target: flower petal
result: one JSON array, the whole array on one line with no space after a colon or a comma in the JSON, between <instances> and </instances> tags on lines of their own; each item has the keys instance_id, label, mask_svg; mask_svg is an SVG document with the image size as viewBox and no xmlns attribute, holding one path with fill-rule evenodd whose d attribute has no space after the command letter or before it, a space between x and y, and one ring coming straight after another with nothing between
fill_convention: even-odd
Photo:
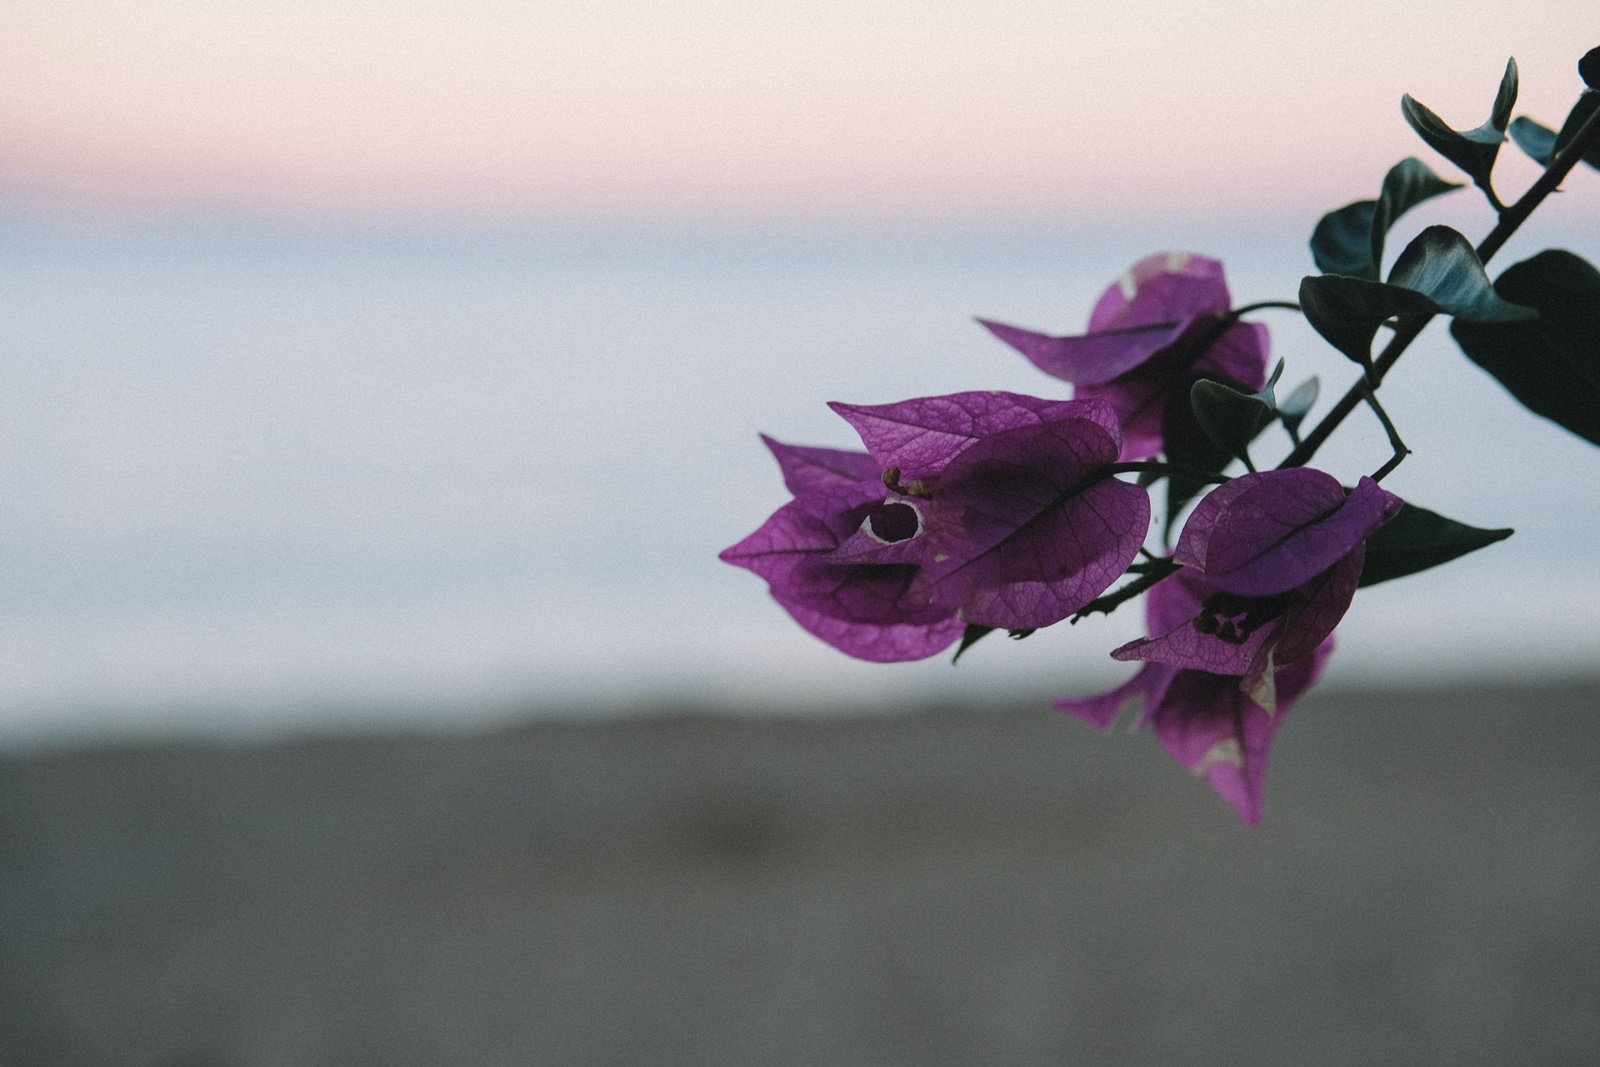
<instances>
[{"instance_id":1,"label":"flower petal","mask_svg":"<svg viewBox=\"0 0 1600 1067\"><path fill-rule=\"evenodd\" d=\"M1040 370L1054 377L1082 386L1103 384L1124 375L1174 343L1191 325L1192 319L1156 325L1097 332L1076 336L1053 336L986 320L978 319L990 332L1022 354Z\"/></svg>"},{"instance_id":2,"label":"flower petal","mask_svg":"<svg viewBox=\"0 0 1600 1067\"><path fill-rule=\"evenodd\" d=\"M1352 601L1365 557L1365 544L1358 543L1344 559L1308 584L1281 596L1266 598L1233 597L1234 602L1222 611L1227 614L1259 617L1243 624L1244 633L1231 640L1216 632L1204 632L1195 622L1209 614L1203 605L1199 613L1168 630L1126 644L1111 652L1114 659L1154 662L1221 675L1241 676L1240 687L1248 692L1260 689L1272 664L1286 665L1309 656L1337 625ZM1199 593L1211 587L1203 579L1190 579L1190 589ZM1214 592L1203 599L1213 605Z\"/></svg>"},{"instance_id":3,"label":"flower petal","mask_svg":"<svg viewBox=\"0 0 1600 1067\"><path fill-rule=\"evenodd\" d=\"M1203 579L1194 571L1186 568L1161 581L1145 595L1147 631L1151 635L1160 635L1188 622L1200 612L1203 601L1214 591L1205 585Z\"/></svg>"},{"instance_id":4,"label":"flower petal","mask_svg":"<svg viewBox=\"0 0 1600 1067\"><path fill-rule=\"evenodd\" d=\"M1175 321L1195 315L1225 312L1231 304L1220 261L1188 253L1164 253L1143 259L1102 294L1091 315L1089 329L1093 332Z\"/></svg>"},{"instance_id":5,"label":"flower petal","mask_svg":"<svg viewBox=\"0 0 1600 1067\"><path fill-rule=\"evenodd\" d=\"M831 488L863 481L878 481L882 470L867 452L789 445L762 434L761 439L778 462L787 488L795 497L817 489Z\"/></svg>"},{"instance_id":6,"label":"flower petal","mask_svg":"<svg viewBox=\"0 0 1600 1067\"><path fill-rule=\"evenodd\" d=\"M833 647L855 658L871 662L889 663L924 659L942 652L956 642L965 630L965 623L953 617L927 625L896 624L880 625L847 621L789 603L780 597L779 601L801 627Z\"/></svg>"},{"instance_id":7,"label":"flower petal","mask_svg":"<svg viewBox=\"0 0 1600 1067\"><path fill-rule=\"evenodd\" d=\"M848 654L877 661L922 658L942 650L959 637L964 626L953 618L955 612L906 596L918 568L907 565L837 563L828 557L858 529L867 512L882 500L884 490L878 483L864 483L806 493L780 508L758 530L720 555L725 562L751 570L768 582L775 599L806 629Z\"/></svg>"},{"instance_id":8,"label":"flower petal","mask_svg":"<svg viewBox=\"0 0 1600 1067\"><path fill-rule=\"evenodd\" d=\"M925 553L922 538L925 528L924 514L928 506L926 500L890 493L885 498L868 509L860 526L828 556L831 561L843 563L920 563Z\"/></svg>"},{"instance_id":9,"label":"flower petal","mask_svg":"<svg viewBox=\"0 0 1600 1067\"><path fill-rule=\"evenodd\" d=\"M1306 467L1244 475L1212 491L1196 506L1179 539L1174 559L1201 572L1216 588L1244 596L1271 596L1299 587L1337 562L1398 512L1402 502L1365 477L1348 496L1333 476Z\"/></svg>"},{"instance_id":10,"label":"flower petal","mask_svg":"<svg viewBox=\"0 0 1600 1067\"><path fill-rule=\"evenodd\" d=\"M1191 670L1178 671L1150 718L1152 731L1175 760L1202 778L1234 808L1246 825L1257 825L1262 814L1262 791L1271 743L1286 714L1316 679L1333 647L1329 639L1312 655L1280 668L1276 673L1277 709L1271 713L1240 691L1233 679Z\"/></svg>"},{"instance_id":11,"label":"flower petal","mask_svg":"<svg viewBox=\"0 0 1600 1067\"><path fill-rule=\"evenodd\" d=\"M1079 699L1060 699L1052 706L1058 711L1073 715L1090 723L1103 730L1108 728L1122 707L1135 698L1143 698L1141 721L1146 718L1159 706L1167 687L1175 676L1182 672L1177 669L1163 664L1145 663L1127 683L1099 696Z\"/></svg>"},{"instance_id":12,"label":"flower petal","mask_svg":"<svg viewBox=\"0 0 1600 1067\"><path fill-rule=\"evenodd\" d=\"M1096 473L1116 459L1117 441L1098 421L1074 418L997 434L970 447L947 468L929 511L925 560L913 588L913 594L960 611L966 622L1008 628L1037 628L1057 623L1095 598L1125 571L1149 531L1149 497L1141 487Z\"/></svg>"},{"instance_id":13,"label":"flower petal","mask_svg":"<svg viewBox=\"0 0 1600 1067\"><path fill-rule=\"evenodd\" d=\"M1293 607L1285 616L1274 654L1277 663L1286 666L1310 656L1333 632L1347 611L1357 589L1367 546L1363 543L1358 545L1329 571L1308 602Z\"/></svg>"},{"instance_id":14,"label":"flower petal","mask_svg":"<svg viewBox=\"0 0 1600 1067\"><path fill-rule=\"evenodd\" d=\"M1220 376L1230 378L1254 390L1263 389L1266 383L1266 369L1270 353L1270 336L1267 326L1259 323L1236 321L1219 337L1193 365L1193 373L1198 377Z\"/></svg>"},{"instance_id":15,"label":"flower petal","mask_svg":"<svg viewBox=\"0 0 1600 1067\"><path fill-rule=\"evenodd\" d=\"M831 486L800 495L773 513L763 525L744 539L719 554L723 561L752 570L766 578L765 569L792 565L789 557L799 554L820 554L832 552L858 528L867 508L884 496L886 492L880 483L860 482Z\"/></svg>"},{"instance_id":16,"label":"flower petal","mask_svg":"<svg viewBox=\"0 0 1600 1067\"><path fill-rule=\"evenodd\" d=\"M1098 402L1050 400L1006 392L971 392L918 398L887 405L855 405L833 402L829 406L854 427L882 470L899 469L903 482L939 475L950 462L978 440L1000 432L1067 418L1091 418L1115 436L1118 424L1110 408Z\"/></svg>"},{"instance_id":17,"label":"flower petal","mask_svg":"<svg viewBox=\"0 0 1600 1067\"><path fill-rule=\"evenodd\" d=\"M1109 382L1079 386L1075 392L1077 399L1101 399L1110 404L1120 424L1123 437L1122 458L1132 460L1167 451L1165 437L1174 405L1179 407L1178 415L1189 417L1190 389L1200 377L1226 376L1259 389L1265 383L1265 328L1252 324L1227 322L1208 314L1191 320L1174 340L1143 363Z\"/></svg>"}]
</instances>

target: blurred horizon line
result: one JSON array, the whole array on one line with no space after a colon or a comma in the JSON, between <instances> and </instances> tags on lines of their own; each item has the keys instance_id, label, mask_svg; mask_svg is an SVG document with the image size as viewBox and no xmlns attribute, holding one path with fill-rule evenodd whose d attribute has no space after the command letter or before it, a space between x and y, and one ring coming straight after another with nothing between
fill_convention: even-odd
<instances>
[{"instance_id":1,"label":"blurred horizon line","mask_svg":"<svg viewBox=\"0 0 1600 1067\"><path fill-rule=\"evenodd\" d=\"M0 231L41 235L132 236L145 233L199 232L318 237L410 236L603 238L619 235L664 238L719 236L756 239L862 238L867 239L994 239L1010 241L1070 236L1103 241L1125 235L1140 236L1166 228L1197 232L1238 232L1241 228L1276 234L1298 226L1309 235L1322 213L1344 206L1345 201L1316 209L1285 205L1281 211L1263 212L1257 207L1237 211L1143 211L1110 217L1103 211L1059 212L954 211L946 213L891 212L835 205L813 211L706 211L687 206L681 210L569 212L531 208L458 211L418 206L366 211L245 200L167 199L143 203L111 199L20 196L0 190Z\"/></svg>"},{"instance_id":2,"label":"blurred horizon line","mask_svg":"<svg viewBox=\"0 0 1600 1067\"><path fill-rule=\"evenodd\" d=\"M1106 245L1140 244L1150 251L1203 251L1206 241L1236 243L1242 234L1280 239L1295 235L1307 243L1321 214L1345 205L1333 203L1320 211L1166 216L1155 214L1113 218L1089 213L1036 218L955 216L942 219L838 214L803 217L778 215L714 216L694 213L568 217L529 211L467 215L425 211L363 214L243 208L237 205L167 204L159 211L114 209L101 205L44 204L0 195L0 240L7 242L195 240L202 242L354 243L364 247L427 245L458 249L479 245L540 243L639 251L652 244L791 245L800 248L836 245L948 245L967 253L986 244L1005 245L1010 250L1072 242ZM1564 219L1565 230L1578 240L1600 240L1600 218Z\"/></svg>"}]
</instances>

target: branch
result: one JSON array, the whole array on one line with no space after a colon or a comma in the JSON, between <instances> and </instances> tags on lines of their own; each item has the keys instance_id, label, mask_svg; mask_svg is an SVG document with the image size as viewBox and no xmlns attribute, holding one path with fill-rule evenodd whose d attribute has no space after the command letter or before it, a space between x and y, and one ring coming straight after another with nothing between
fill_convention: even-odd
<instances>
[{"instance_id":1,"label":"branch","mask_svg":"<svg viewBox=\"0 0 1600 1067\"><path fill-rule=\"evenodd\" d=\"M1070 622L1074 624L1080 620L1096 613L1110 614L1125 602L1145 592L1180 569L1180 565L1165 556L1150 563L1148 569L1136 580L1110 593L1100 596L1079 610L1071 617Z\"/></svg>"},{"instance_id":2,"label":"branch","mask_svg":"<svg viewBox=\"0 0 1600 1067\"><path fill-rule=\"evenodd\" d=\"M1600 138L1600 110L1596 110L1522 198L1501 213L1498 223L1476 249L1480 261L1486 263L1550 193L1555 190L1585 154ZM1364 378L1352 387L1306 437L1279 465L1279 469L1304 465L1355 407L1365 399L1368 381ZM1401 316L1394 334L1367 372L1374 389L1385 375L1434 316L1430 314Z\"/></svg>"}]
</instances>

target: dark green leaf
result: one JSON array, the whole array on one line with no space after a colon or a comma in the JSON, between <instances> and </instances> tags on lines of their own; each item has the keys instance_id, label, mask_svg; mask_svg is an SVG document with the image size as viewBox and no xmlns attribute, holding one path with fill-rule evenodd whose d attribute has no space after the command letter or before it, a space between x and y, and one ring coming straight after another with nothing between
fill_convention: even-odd
<instances>
[{"instance_id":1,"label":"dark green leaf","mask_svg":"<svg viewBox=\"0 0 1600 1067\"><path fill-rule=\"evenodd\" d=\"M1386 173L1378 200L1357 201L1326 215L1319 221L1311 240L1312 253L1318 269L1326 273L1347 275L1375 280L1379 278L1386 235L1396 220L1407 211L1421 202L1461 186L1441 178L1417 158L1407 157Z\"/></svg>"},{"instance_id":2,"label":"dark green leaf","mask_svg":"<svg viewBox=\"0 0 1600 1067\"><path fill-rule=\"evenodd\" d=\"M1310 245L1315 264L1322 273L1374 278L1378 277L1379 269L1374 264L1372 252L1373 222L1377 201L1368 199L1356 201L1322 216L1312 234Z\"/></svg>"},{"instance_id":3,"label":"dark green leaf","mask_svg":"<svg viewBox=\"0 0 1600 1067\"><path fill-rule=\"evenodd\" d=\"M1507 128L1518 91L1518 75L1515 59L1510 59L1507 65L1488 121L1473 130L1457 131L1444 122L1436 113L1407 94L1402 99L1402 112L1406 120L1425 142L1468 174L1476 185L1483 189L1497 209L1501 206L1491 187L1491 173Z\"/></svg>"},{"instance_id":4,"label":"dark green leaf","mask_svg":"<svg viewBox=\"0 0 1600 1067\"><path fill-rule=\"evenodd\" d=\"M1573 253L1549 249L1506 270L1494 284L1500 295L1538 309L1537 321L1485 324L1457 321L1451 331L1466 355L1498 380L1524 406L1600 446L1600 271Z\"/></svg>"},{"instance_id":5,"label":"dark green leaf","mask_svg":"<svg viewBox=\"0 0 1600 1067\"><path fill-rule=\"evenodd\" d=\"M1245 458L1249 444L1274 417L1274 406L1257 394L1246 394L1214 381L1200 380L1193 385L1190 395L1194 415L1207 436L1232 457Z\"/></svg>"},{"instance_id":6,"label":"dark green leaf","mask_svg":"<svg viewBox=\"0 0 1600 1067\"><path fill-rule=\"evenodd\" d=\"M1511 536L1513 529L1482 529L1463 524L1408 502L1400 512L1367 541L1366 559L1360 582L1363 587L1429 569Z\"/></svg>"},{"instance_id":7,"label":"dark green leaf","mask_svg":"<svg viewBox=\"0 0 1600 1067\"><path fill-rule=\"evenodd\" d=\"M1486 126L1494 132L1504 135L1511 117L1518 93L1519 81L1518 69L1514 58L1509 58L1497 94L1492 110L1491 117ZM1466 135L1471 137L1475 134L1486 134L1485 128ZM1499 141L1489 142L1485 135L1486 143L1499 143Z\"/></svg>"},{"instance_id":8,"label":"dark green leaf","mask_svg":"<svg viewBox=\"0 0 1600 1067\"><path fill-rule=\"evenodd\" d=\"M1227 450L1220 447L1205 433L1194 413L1192 403L1169 403L1164 407L1162 425L1163 452L1171 464L1220 473L1234 457ZM1186 504L1205 488L1208 483L1173 475L1167 475L1166 504L1163 539L1170 542L1171 529ZM1229 379L1222 383L1244 393L1250 392L1247 386Z\"/></svg>"},{"instance_id":9,"label":"dark green leaf","mask_svg":"<svg viewBox=\"0 0 1600 1067\"><path fill-rule=\"evenodd\" d=\"M1385 237L1392 226L1402 215L1420 203L1439 195L1461 187L1461 183L1451 182L1440 177L1421 161L1413 157L1408 157L1390 169L1384 180L1374 215L1371 247L1374 270L1370 277L1377 278L1381 264Z\"/></svg>"},{"instance_id":10,"label":"dark green leaf","mask_svg":"<svg viewBox=\"0 0 1600 1067\"><path fill-rule=\"evenodd\" d=\"M1390 273L1389 283L1425 294L1445 312L1459 319L1477 322L1501 322L1535 318L1537 313L1529 308L1505 301L1496 293L1471 243L1460 233L1446 226L1431 226L1417 236L1398 257Z\"/></svg>"},{"instance_id":11,"label":"dark green leaf","mask_svg":"<svg viewBox=\"0 0 1600 1067\"><path fill-rule=\"evenodd\" d=\"M1498 151L1498 144L1485 145L1469 139L1451 128L1434 112L1408 95L1402 97L1402 114L1423 141L1468 174L1480 187L1488 178Z\"/></svg>"},{"instance_id":12,"label":"dark green leaf","mask_svg":"<svg viewBox=\"0 0 1600 1067\"><path fill-rule=\"evenodd\" d=\"M1579 61L1578 68L1581 78L1590 89L1600 90L1600 46L1587 52Z\"/></svg>"},{"instance_id":13,"label":"dark green leaf","mask_svg":"<svg viewBox=\"0 0 1600 1067\"><path fill-rule=\"evenodd\" d=\"M1025 629L1013 629L1008 631L1008 636L1013 640L1021 640L1031 635L1037 631L1037 628L1027 628Z\"/></svg>"},{"instance_id":14,"label":"dark green leaf","mask_svg":"<svg viewBox=\"0 0 1600 1067\"><path fill-rule=\"evenodd\" d=\"M1285 361L1280 358L1275 365L1262 390L1254 395L1276 412L1277 404L1274 389L1281 377L1285 367Z\"/></svg>"},{"instance_id":15,"label":"dark green leaf","mask_svg":"<svg viewBox=\"0 0 1600 1067\"><path fill-rule=\"evenodd\" d=\"M1281 420L1292 436L1297 434L1299 426L1317 399L1320 389L1320 380L1314 376L1299 384L1278 406L1279 414Z\"/></svg>"},{"instance_id":16,"label":"dark green leaf","mask_svg":"<svg viewBox=\"0 0 1600 1067\"><path fill-rule=\"evenodd\" d=\"M971 647L981 639L994 631L994 627L985 626L974 624L968 624L965 628L961 641L952 659L952 664L957 663L963 654Z\"/></svg>"},{"instance_id":17,"label":"dark green leaf","mask_svg":"<svg viewBox=\"0 0 1600 1067\"><path fill-rule=\"evenodd\" d=\"M1338 274L1303 278L1298 298L1308 322L1333 346L1363 367L1371 362L1371 344L1380 324L1392 316L1444 312L1469 321L1511 321L1536 316L1532 309L1511 304L1497 296L1471 244L1459 232L1444 226L1432 226L1420 233L1397 258L1387 284Z\"/></svg>"},{"instance_id":18,"label":"dark green leaf","mask_svg":"<svg viewBox=\"0 0 1600 1067\"><path fill-rule=\"evenodd\" d=\"M1586 90L1573 107L1556 138L1553 151L1558 154L1574 139L1581 128L1596 111L1600 109L1600 92ZM1589 166L1600 169L1600 142L1595 142L1584 154L1583 159Z\"/></svg>"},{"instance_id":19,"label":"dark green leaf","mask_svg":"<svg viewBox=\"0 0 1600 1067\"><path fill-rule=\"evenodd\" d=\"M1320 379L1313 375L1295 388L1278 406L1282 417L1299 419L1303 418L1314 404L1320 392Z\"/></svg>"},{"instance_id":20,"label":"dark green leaf","mask_svg":"<svg viewBox=\"0 0 1600 1067\"><path fill-rule=\"evenodd\" d=\"M1365 279L1338 275L1304 277L1299 290L1299 301L1307 321L1335 348L1362 366L1370 365L1372 343L1380 323L1396 315L1436 313L1439 305L1425 295L1406 288Z\"/></svg>"},{"instance_id":21,"label":"dark green leaf","mask_svg":"<svg viewBox=\"0 0 1600 1067\"><path fill-rule=\"evenodd\" d=\"M1508 132L1510 137L1530 158L1544 166L1548 166L1555 154L1556 132L1525 116L1520 116L1511 123Z\"/></svg>"}]
</instances>

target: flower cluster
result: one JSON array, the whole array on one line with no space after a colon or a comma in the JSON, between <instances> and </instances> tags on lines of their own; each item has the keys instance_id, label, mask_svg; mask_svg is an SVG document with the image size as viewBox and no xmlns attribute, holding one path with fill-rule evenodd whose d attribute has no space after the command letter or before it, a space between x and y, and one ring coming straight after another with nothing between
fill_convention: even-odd
<instances>
[{"instance_id":1,"label":"flower cluster","mask_svg":"<svg viewBox=\"0 0 1600 1067\"><path fill-rule=\"evenodd\" d=\"M1310 237L1318 274L1301 279L1297 297L1234 309L1219 261L1182 252L1146 258L1101 294L1083 334L1064 336L979 320L1044 373L1074 386L1070 401L998 393L961 393L877 406L831 405L861 437L863 452L787 446L767 439L794 499L721 558L764 577L777 601L807 630L850 655L874 661L918 660L1003 627L1017 636L1147 596L1148 635L1112 651L1113 658L1143 664L1129 682L1097 697L1058 701L1057 708L1105 729L1125 704L1143 700L1141 718L1175 759L1211 785L1249 825L1259 821L1269 747L1284 716L1320 673L1357 588L1427 570L1511 536L1512 530L1477 528L1401 500L1378 485L1410 452L1376 395L1387 372L1433 317L1448 316L1457 346L1526 408L1600 445L1600 381L1588 372L1600 335L1600 270L1572 252L1550 248L1490 279L1484 264L1581 161L1600 170L1600 47L1577 65L1585 86L1559 130L1513 113L1520 81L1515 60L1508 62L1486 124L1463 132L1408 95L1401 112L1424 142L1466 174L1498 213L1495 229L1478 244L1446 225L1426 226L1383 271L1388 233L1411 208L1462 187L1409 157L1388 170L1377 198L1354 201L1323 216ZM1319 395L1315 377L1276 399L1281 363L1268 375L1268 331L1244 315L1269 308L1295 311L1361 374L1302 439L1300 427ZM1306 464L1355 409L1368 408L1383 428L1393 455L1352 486ZM1490 179L1507 136L1545 170L1513 205L1502 204ZM1290 445L1275 469L1258 471L1251 454L1259 435L1278 422ZM1152 528L1148 486L1166 481L1163 522Z\"/></svg>"},{"instance_id":2,"label":"flower cluster","mask_svg":"<svg viewBox=\"0 0 1600 1067\"><path fill-rule=\"evenodd\" d=\"M1127 700L1144 697L1141 725L1148 723L1174 759L1205 779L1252 826L1260 819L1262 786L1271 739L1282 716L1317 677L1332 647L1332 632L1351 603L1362 572L1368 538L1399 512L1403 502L1365 477L1348 496L1336 480L1320 471L1298 468L1239 477L1205 497L1190 516L1173 557L1183 568L1151 591L1146 605L1150 636L1115 649L1112 657L1146 663L1129 683L1095 699L1058 701L1057 707L1105 729Z\"/></svg>"},{"instance_id":3,"label":"flower cluster","mask_svg":"<svg viewBox=\"0 0 1600 1067\"><path fill-rule=\"evenodd\" d=\"M1098 300L1085 335L1057 337L988 322L984 325L1048 373L1075 383L1074 400L1051 400L1003 392L963 393L874 406L831 404L856 431L866 451L797 447L764 437L794 498L720 558L764 577L777 601L809 632L852 656L881 663L923 658L947 649L972 627L1024 631L1050 626L1086 609L1130 569L1151 534L1151 504L1145 488L1121 476L1167 450L1166 436L1192 418L1189 390L1203 378L1257 391L1266 381L1267 331L1234 315L1220 262L1194 255L1165 255L1143 260ZM1259 818L1262 774L1278 716L1315 679L1361 574L1365 542L1401 505L1368 478L1348 493L1330 474L1300 468L1226 479L1194 508L1171 555L1141 565L1166 567L1173 576L1153 586L1148 607L1151 636L1116 650L1113 657L1146 663L1133 681L1097 699L1061 702L1058 707L1105 728L1122 703L1142 694L1146 721L1176 759L1210 782L1251 824Z\"/></svg>"}]
</instances>

